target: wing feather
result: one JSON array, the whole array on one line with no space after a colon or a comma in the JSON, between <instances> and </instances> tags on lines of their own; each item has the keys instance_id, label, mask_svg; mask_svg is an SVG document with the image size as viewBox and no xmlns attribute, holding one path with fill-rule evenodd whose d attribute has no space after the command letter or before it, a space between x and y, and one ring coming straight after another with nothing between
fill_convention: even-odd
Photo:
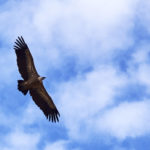
<instances>
[{"instance_id":1,"label":"wing feather","mask_svg":"<svg viewBox=\"0 0 150 150\"><path fill-rule=\"evenodd\" d=\"M44 84L38 83L41 85L37 88L33 89L30 90L30 94L32 97L34 101L40 108L43 112L49 121L51 120L52 122L56 122L60 120L58 118L60 115L54 103L53 102L52 98L49 96L43 85Z\"/></svg>"},{"instance_id":2,"label":"wing feather","mask_svg":"<svg viewBox=\"0 0 150 150\"><path fill-rule=\"evenodd\" d=\"M39 76L36 70L32 56L28 47L23 38L24 37L18 37L18 40L17 38L14 46L14 49L16 53L17 59L17 63L19 71L21 75L24 80L27 80L33 75L38 77Z\"/></svg>"}]
</instances>

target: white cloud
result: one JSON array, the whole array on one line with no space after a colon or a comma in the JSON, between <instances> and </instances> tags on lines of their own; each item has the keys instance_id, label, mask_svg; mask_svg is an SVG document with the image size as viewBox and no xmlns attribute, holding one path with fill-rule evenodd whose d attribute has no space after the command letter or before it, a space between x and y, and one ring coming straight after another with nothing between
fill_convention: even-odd
<instances>
[{"instance_id":1,"label":"white cloud","mask_svg":"<svg viewBox=\"0 0 150 150\"><path fill-rule=\"evenodd\" d=\"M145 41L143 41L139 43L138 47L137 47L135 52L134 52L132 56L132 60L131 61L133 62L129 62L132 64L130 65L135 64L139 64L140 65L145 63L148 64L149 60L149 56L150 48L149 50L150 44Z\"/></svg>"},{"instance_id":2,"label":"white cloud","mask_svg":"<svg viewBox=\"0 0 150 150\"><path fill-rule=\"evenodd\" d=\"M2 150L18 150L20 149L25 150L29 149L38 150L38 144L40 141L42 136L42 132L39 129L38 133L33 130L27 130L27 125L33 125L40 117L39 117L37 112L32 110L32 112L36 112L36 116L35 114L27 113L30 111L27 111L20 113L16 115L8 113L9 110L5 111L5 112L1 110L0 114L1 122L0 121L1 129L1 136L0 134L1 139L0 146ZM4 128L4 132L5 134L2 133ZM31 118L33 119L31 122ZM7 132L5 133L5 129ZM4 99L2 100L7 100L5 99ZM34 117L32 116L34 115ZM38 116L39 118L37 118Z\"/></svg>"},{"instance_id":3,"label":"white cloud","mask_svg":"<svg viewBox=\"0 0 150 150\"><path fill-rule=\"evenodd\" d=\"M137 71L137 82L139 82L143 83L143 84L148 86L149 88L150 86L150 81L149 77L150 73L150 65L144 64L142 65L140 65L139 69Z\"/></svg>"},{"instance_id":4,"label":"white cloud","mask_svg":"<svg viewBox=\"0 0 150 150\"><path fill-rule=\"evenodd\" d=\"M128 73L130 77L129 80L129 82L136 83L143 85L145 85L148 89L149 91L150 89L150 77L149 79L150 71L150 63L149 58L150 50L149 46L150 48L149 42L148 44L145 40L144 42L140 43L138 47L137 46L136 51L132 54L132 58L128 63Z\"/></svg>"},{"instance_id":5,"label":"white cloud","mask_svg":"<svg viewBox=\"0 0 150 150\"><path fill-rule=\"evenodd\" d=\"M116 146L112 149L115 150L136 150L133 148L125 148L120 146Z\"/></svg>"},{"instance_id":6,"label":"white cloud","mask_svg":"<svg viewBox=\"0 0 150 150\"><path fill-rule=\"evenodd\" d=\"M66 150L66 147L67 141L58 141L50 144L49 142L45 147L44 150L52 150L50 149L55 150Z\"/></svg>"},{"instance_id":7,"label":"white cloud","mask_svg":"<svg viewBox=\"0 0 150 150\"><path fill-rule=\"evenodd\" d=\"M46 120L46 118L43 113L40 109L34 102L32 99L32 98L26 100L30 101L29 102L28 106L26 107L22 116L21 117L22 119L20 123L24 125L31 125L35 123L35 122L37 123L43 121L41 120Z\"/></svg>"},{"instance_id":8,"label":"white cloud","mask_svg":"<svg viewBox=\"0 0 150 150\"><path fill-rule=\"evenodd\" d=\"M150 112L150 101L146 100L145 101L135 102L126 102L122 103L118 106L114 107L115 108L110 109L104 113L104 115L99 116L99 118L97 126L101 132L111 134L109 135L114 136L121 140L125 139L127 137L135 137L144 135L150 133L150 127L149 129L150 124L150 120L149 116Z\"/></svg>"},{"instance_id":9,"label":"white cloud","mask_svg":"<svg viewBox=\"0 0 150 150\"><path fill-rule=\"evenodd\" d=\"M40 138L39 134L26 133L23 131L22 131L17 130L13 132L4 137L2 138L4 138L5 146L2 147L1 145L1 149L4 150L17 150L21 149L24 150L31 149L35 150L39 148L37 148L38 141L39 143Z\"/></svg>"},{"instance_id":10,"label":"white cloud","mask_svg":"<svg viewBox=\"0 0 150 150\"><path fill-rule=\"evenodd\" d=\"M0 83L0 88L4 88L5 84L7 84L7 85L13 82L14 81L13 77L16 76L15 72L17 68L15 65L16 65L16 64L13 53L12 53L8 52L5 48L1 53L0 60L0 64L1 68L0 66L1 72L0 81L1 85ZM13 50L9 50L11 51L13 52Z\"/></svg>"},{"instance_id":11,"label":"white cloud","mask_svg":"<svg viewBox=\"0 0 150 150\"><path fill-rule=\"evenodd\" d=\"M80 148L76 148L68 147L69 143L69 141L65 140L61 140L51 143L47 143L44 149L45 150L52 150L50 149L55 150L80 150Z\"/></svg>"},{"instance_id":12,"label":"white cloud","mask_svg":"<svg viewBox=\"0 0 150 150\"><path fill-rule=\"evenodd\" d=\"M138 11L137 16L139 19L139 25L142 25L144 27L144 31L146 31L146 33L150 33L150 18L149 14L150 2L148 1L144 1L146 2L140 2L140 4L138 8Z\"/></svg>"},{"instance_id":13,"label":"white cloud","mask_svg":"<svg viewBox=\"0 0 150 150\"><path fill-rule=\"evenodd\" d=\"M96 116L107 107L112 105L113 103L114 105L114 96L115 96L120 92L120 88L124 86L126 83L126 79L124 76L117 74L116 70L110 67L104 66L100 68L98 69L100 70L96 70L88 74L83 78L78 77L80 78L78 80L70 81L72 82L65 83L60 86L60 94L58 99L62 100L59 104L61 109L61 115L64 121L65 125L68 129L69 131L69 135L73 138L79 138L85 136L84 140L85 139L87 138L87 134L93 130L88 130L91 126L95 126L91 124L91 123L95 122L97 118ZM87 125L83 128L85 123ZM82 127L84 131L81 131ZM83 133L81 132L85 132L83 136Z\"/></svg>"},{"instance_id":14,"label":"white cloud","mask_svg":"<svg viewBox=\"0 0 150 150\"><path fill-rule=\"evenodd\" d=\"M1 36L12 42L17 36L22 34L31 46L33 53L36 53L36 57L37 56L41 55L43 60L48 55L50 59L44 60L50 63L50 60L56 61L62 60L64 55L74 55L80 58L80 62L89 61L92 63L98 63L100 60L110 56L117 49L125 49L133 43L133 39L130 33L134 26L134 17L137 4L138 4L137 0L132 1L118 0L107 1L99 0L89 1L85 0L71 1L50 1L47 0L43 1L39 1L35 3L35 1L23 1L19 3L15 2L9 3L5 6L7 6L4 10L0 15L0 21L4 23L0 28ZM11 26L8 20L11 20L12 17L16 19L12 19ZM21 9L20 13L18 13L18 9ZM53 55L57 57L52 58ZM42 50L42 56L41 54L41 48ZM7 30L7 32L2 32ZM59 65L58 63L55 64Z\"/></svg>"}]
</instances>

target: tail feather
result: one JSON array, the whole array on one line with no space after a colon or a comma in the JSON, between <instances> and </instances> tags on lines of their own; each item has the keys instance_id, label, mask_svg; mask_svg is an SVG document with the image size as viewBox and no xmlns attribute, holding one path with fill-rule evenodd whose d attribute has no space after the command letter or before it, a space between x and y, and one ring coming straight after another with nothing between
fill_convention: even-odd
<instances>
[{"instance_id":1,"label":"tail feather","mask_svg":"<svg viewBox=\"0 0 150 150\"><path fill-rule=\"evenodd\" d=\"M27 94L28 90L27 88L26 90L23 84L25 82L22 80L18 80L18 90L21 91L25 96Z\"/></svg>"}]
</instances>

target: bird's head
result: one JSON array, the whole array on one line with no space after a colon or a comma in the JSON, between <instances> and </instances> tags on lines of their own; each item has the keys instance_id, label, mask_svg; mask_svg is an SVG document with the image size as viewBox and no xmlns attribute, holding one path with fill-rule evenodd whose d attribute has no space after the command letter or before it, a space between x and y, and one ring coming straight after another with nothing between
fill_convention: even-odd
<instances>
[{"instance_id":1,"label":"bird's head","mask_svg":"<svg viewBox=\"0 0 150 150\"><path fill-rule=\"evenodd\" d=\"M41 79L43 80L47 77L43 77Z\"/></svg>"},{"instance_id":2,"label":"bird's head","mask_svg":"<svg viewBox=\"0 0 150 150\"><path fill-rule=\"evenodd\" d=\"M41 81L45 79L47 77L38 77L38 80Z\"/></svg>"}]
</instances>

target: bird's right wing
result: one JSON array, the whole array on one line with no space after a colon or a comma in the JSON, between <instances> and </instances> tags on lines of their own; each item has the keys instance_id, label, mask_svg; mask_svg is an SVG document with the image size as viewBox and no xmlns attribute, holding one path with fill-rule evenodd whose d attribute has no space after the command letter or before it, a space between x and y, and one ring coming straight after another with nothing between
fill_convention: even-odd
<instances>
[{"instance_id":1,"label":"bird's right wing","mask_svg":"<svg viewBox=\"0 0 150 150\"><path fill-rule=\"evenodd\" d=\"M52 98L49 96L42 83L38 83L40 84L38 88L36 88L30 89L30 94L32 97L34 101L40 108L43 112L49 121L51 120L52 122L56 122L60 120L58 118L60 115L54 103L53 102Z\"/></svg>"},{"instance_id":2,"label":"bird's right wing","mask_svg":"<svg viewBox=\"0 0 150 150\"><path fill-rule=\"evenodd\" d=\"M14 48L16 53L17 59L17 63L19 71L24 80L27 80L33 75L38 77L39 76L36 70L32 56L29 49L27 45L22 37L18 37L18 40L17 38L14 46Z\"/></svg>"}]
</instances>

